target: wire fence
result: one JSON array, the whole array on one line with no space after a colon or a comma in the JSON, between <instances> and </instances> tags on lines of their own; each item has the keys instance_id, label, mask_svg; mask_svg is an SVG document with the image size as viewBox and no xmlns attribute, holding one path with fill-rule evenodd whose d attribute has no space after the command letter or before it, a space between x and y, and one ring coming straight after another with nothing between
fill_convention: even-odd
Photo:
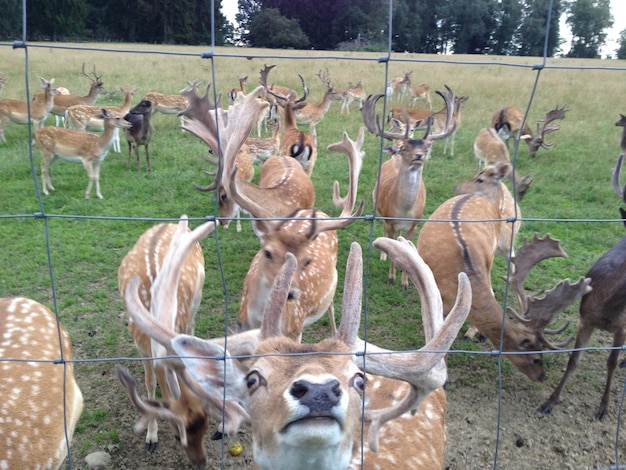
<instances>
[{"instance_id":1,"label":"wire fence","mask_svg":"<svg viewBox=\"0 0 626 470\"><path fill-rule=\"evenodd\" d=\"M375 63L384 67L384 82L378 87L383 90L391 78L390 64L426 67L432 64L440 64L478 67L495 66L503 69L514 68L523 68L535 74L525 111L528 116L540 83L540 78L546 70L598 70L615 72L617 80L626 67L590 64L577 66L549 63L545 54L537 64L527 64L503 60L458 60L453 56L442 56L436 59L415 57L392 53L391 48L393 26L390 21L388 32L388 50L377 58L340 54L312 52L308 57L298 54L273 54L269 51L252 55L245 49L217 49L213 43L207 51L174 52L168 50L132 48L125 49L58 44L31 44L27 41L28 33L26 26L28 1L24 0L23 39L10 44L0 44L0 46L23 50L24 56L24 77L26 85L26 99L29 103L32 98L28 85L30 70L29 50L37 48L56 49L70 51L88 51L94 54L107 53L136 55L143 54L158 56L174 55L210 63L211 76L209 81L216 83L215 70L220 66L214 62L221 58L231 58L244 61L253 58L267 60L275 59L299 61L313 60ZM51 213L46 210L37 174L33 146L29 144L28 151L39 211L35 213L14 213L0 214L0 224L7 219L37 220L42 222L42 235L45 239L47 264L53 300L52 308L56 314L64 307L59 305L55 281L64 268L53 261L54 241L50 233L50 222L59 219L105 221L159 222L177 220L170 217L126 217ZM497 420L493 425L493 440L484 451L491 456L488 464L494 468L533 468L521 462L501 461L499 454L501 430L508 425L502 418L503 396L503 373L501 361L504 357L501 351L486 347L481 351L458 349L449 351L450 355L492 356L497 358ZM621 458L620 433L623 404L626 388L626 381L622 386L622 396L615 426L614 461L607 463L606 469L626 468L620 462ZM229 331L228 318L229 292L224 280L225 273L223 256L220 252L220 238L216 231L214 236L216 243L216 254L224 287L226 311L224 321L224 331ZM524 218L523 221L578 223L620 222L619 219ZM370 251L375 237L374 225L382 219L375 214L361 216L358 223L370 226L369 239L363 242ZM83 359L76 358L71 361L77 364L104 362L112 363L142 360L135 357L100 357ZM602 347L585 347L583 351L600 351L607 353L614 349L623 350L624 346ZM364 307L363 318L367 340L368 306L367 286L364 295ZM472 462L468 455L470 462L465 464L465 468L485 468L486 462ZM576 350L567 348L557 351L546 351L545 354L568 354ZM204 221L215 217L210 215L205 217L189 217L192 222ZM70 455L66 462L70 469L75 465L76 459ZM383 101L383 116L391 105L385 97ZM212 86L213 100L218 101L218 86ZM513 162L515 166L519 147L519 139L514 149ZM381 139L379 161L379 167L382 162L384 144ZM1 359L2 363L21 361L7 356ZM560 467L559 462L545 462L548 468ZM63 364L67 361L61 352L59 359L53 362ZM546 47L550 20L549 16L546 21ZM29 129L28 141L32 143L34 130ZM389 0L389 18L394 4ZM451 438L447 446L454 447L455 441ZM365 265L365 277L369 272L369 264ZM222 463L226 452L222 443ZM502 311L504 317L507 305L505 300ZM463 468L458 461L452 468ZM401 351L397 354L404 354L411 351ZM69 440L66 435L69 450Z\"/></svg>"}]
</instances>

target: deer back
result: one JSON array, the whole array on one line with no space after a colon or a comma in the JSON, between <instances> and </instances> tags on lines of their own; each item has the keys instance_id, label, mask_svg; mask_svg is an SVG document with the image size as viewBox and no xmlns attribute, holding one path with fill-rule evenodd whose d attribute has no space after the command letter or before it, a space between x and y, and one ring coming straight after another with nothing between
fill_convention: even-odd
<instances>
[{"instance_id":1,"label":"deer back","mask_svg":"<svg viewBox=\"0 0 626 470\"><path fill-rule=\"evenodd\" d=\"M0 297L0 334L2 338L0 354L3 358L21 359L2 362L2 378L0 388L3 398L0 408L2 417L2 439L0 443L0 464L6 468L45 468L58 469L68 454L66 435L67 425L67 439L71 440L75 427L83 409L83 397L74 377L74 368L72 362L52 363L60 358L72 360L72 345L69 335L62 325L57 329L57 317L46 307L30 299L19 297Z\"/></svg>"}]
</instances>

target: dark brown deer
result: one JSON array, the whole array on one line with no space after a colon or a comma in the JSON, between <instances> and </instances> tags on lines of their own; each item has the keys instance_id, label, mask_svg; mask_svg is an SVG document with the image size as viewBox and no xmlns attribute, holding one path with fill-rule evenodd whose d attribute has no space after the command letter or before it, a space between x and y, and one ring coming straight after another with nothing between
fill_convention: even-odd
<instances>
[{"instance_id":1,"label":"dark brown deer","mask_svg":"<svg viewBox=\"0 0 626 470\"><path fill-rule=\"evenodd\" d=\"M582 298L580 306L580 318L574 350L569 359L566 370L561 380L548 400L540 406L540 411L545 414L551 413L552 409L560 400L560 395L569 377L579 364L582 350L588 342L594 330L599 329L613 334L613 347L607 361L607 378L604 392L596 413L596 418L601 421L606 417L609 406L612 377L617 364L620 348L626 342L626 236L624 236L608 251L597 260L585 276L590 277L592 290ZM623 153L618 159L616 166L613 170L612 186L620 199L626 202L626 186L622 187L619 176L623 160ZM626 211L620 207L621 218L626 226ZM619 367L624 367L626 363L623 361Z\"/></svg>"},{"instance_id":2,"label":"dark brown deer","mask_svg":"<svg viewBox=\"0 0 626 470\"><path fill-rule=\"evenodd\" d=\"M143 146L145 153L147 165L147 171L151 172L148 147L152 136L152 131L151 116L153 112L153 106L151 101L144 99L134 107L124 116L125 120L131 123L133 127L124 130L125 136L128 143L128 161L130 166L131 150L133 150L136 156L137 166L137 172L140 168L139 146Z\"/></svg>"},{"instance_id":3,"label":"dark brown deer","mask_svg":"<svg viewBox=\"0 0 626 470\"><path fill-rule=\"evenodd\" d=\"M615 126L621 127L623 128L620 142L620 146L622 154L626 154L626 117L622 114L620 114L620 118L615 124Z\"/></svg>"}]
</instances>

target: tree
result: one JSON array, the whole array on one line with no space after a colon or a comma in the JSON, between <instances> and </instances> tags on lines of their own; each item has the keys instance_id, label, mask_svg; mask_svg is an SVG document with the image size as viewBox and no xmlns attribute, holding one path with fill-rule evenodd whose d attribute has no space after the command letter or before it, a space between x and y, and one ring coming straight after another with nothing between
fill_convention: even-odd
<instances>
[{"instance_id":1,"label":"tree","mask_svg":"<svg viewBox=\"0 0 626 470\"><path fill-rule=\"evenodd\" d=\"M56 41L62 41L71 38L77 38L82 36L85 32L85 23L87 14L87 10L85 0L32 0L27 3L27 23L30 33L29 37L46 38Z\"/></svg>"},{"instance_id":2,"label":"tree","mask_svg":"<svg viewBox=\"0 0 626 470\"><path fill-rule=\"evenodd\" d=\"M600 49L605 44L607 35L604 31L613 25L613 19L610 9L610 0L574 0L569 4L568 15L566 21L571 28L572 36L572 47L567 57L586 58L596 58L600 57Z\"/></svg>"},{"instance_id":3,"label":"tree","mask_svg":"<svg viewBox=\"0 0 626 470\"><path fill-rule=\"evenodd\" d=\"M281 15L279 9L268 8L255 14L250 24L250 29L246 37L247 42L253 47L274 48L304 48L308 46L309 41L296 20L293 20Z\"/></svg>"},{"instance_id":4,"label":"tree","mask_svg":"<svg viewBox=\"0 0 626 470\"><path fill-rule=\"evenodd\" d=\"M498 4L499 8L496 11L496 24L491 43L491 53L497 55L508 55L517 53L519 42L519 31L522 15L522 4L521 0L503 0Z\"/></svg>"},{"instance_id":5,"label":"tree","mask_svg":"<svg viewBox=\"0 0 626 470\"><path fill-rule=\"evenodd\" d=\"M522 11L522 18L519 33L519 44L518 53L523 56L543 56L548 22L548 18L550 15L550 22L547 43L546 56L553 57L559 46L559 20L562 9L562 5L560 0L553 0L553 8L550 12L550 0L524 0L524 5Z\"/></svg>"},{"instance_id":6,"label":"tree","mask_svg":"<svg viewBox=\"0 0 626 470\"><path fill-rule=\"evenodd\" d=\"M616 51L617 57L619 59L626 59L626 29L625 29L621 31L620 36L618 43L619 43L619 47Z\"/></svg>"}]
</instances>

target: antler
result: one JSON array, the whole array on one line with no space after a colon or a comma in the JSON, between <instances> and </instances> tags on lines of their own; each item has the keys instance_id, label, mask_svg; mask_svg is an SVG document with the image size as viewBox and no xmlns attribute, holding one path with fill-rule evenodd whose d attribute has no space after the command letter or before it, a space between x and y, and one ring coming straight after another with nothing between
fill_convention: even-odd
<instances>
[{"instance_id":1,"label":"antler","mask_svg":"<svg viewBox=\"0 0 626 470\"><path fill-rule=\"evenodd\" d=\"M82 64L81 74L85 76L91 81L95 81L96 82L100 81L101 76L96 75L96 68L94 64L93 71L89 74L85 73L85 63ZM93 79L92 77L93 74Z\"/></svg>"},{"instance_id":2,"label":"antler","mask_svg":"<svg viewBox=\"0 0 626 470\"><path fill-rule=\"evenodd\" d=\"M523 245L512 260L515 268L514 273L511 277L511 282L517 294L520 310L524 313L520 314L508 306L508 310L516 319L536 332L539 339L543 344L551 349L560 349L571 341L571 337L560 343L552 343L545 338L544 333L551 334L560 333L568 326L569 322L557 330L547 330L546 328L563 309L591 290L590 283L592 279L582 277L573 285L569 279L562 280L551 290L528 295L523 286L526 278L531 268L544 259L552 257L562 257L566 259L567 255L561 248L558 240L553 238L548 234L542 239L535 233L530 243L526 237ZM543 293L543 298L538 297Z\"/></svg>"},{"instance_id":3,"label":"antler","mask_svg":"<svg viewBox=\"0 0 626 470\"><path fill-rule=\"evenodd\" d=\"M336 207L341 208L347 207L346 204L353 208L356 200L358 185L358 180L363 163L364 153L361 148L364 142L364 133L365 129L361 126L356 142L351 140L346 132L343 133L343 140L339 142L330 145L326 148L330 151L345 153L348 158L349 163L350 187L346 197L341 197L340 194L339 182L335 180L333 188L333 202Z\"/></svg>"},{"instance_id":4,"label":"antler","mask_svg":"<svg viewBox=\"0 0 626 470\"><path fill-rule=\"evenodd\" d=\"M326 87L329 90L333 88L333 84L330 81L328 69L324 71L320 70L316 75L320 80Z\"/></svg>"},{"instance_id":5,"label":"antler","mask_svg":"<svg viewBox=\"0 0 626 470\"><path fill-rule=\"evenodd\" d=\"M408 138L409 134L409 125L408 121L404 133L397 133L389 131L383 131L380 118L376 116L376 105L379 99L386 95L384 94L377 94L375 95L369 95L361 108L361 112L364 123L368 131L373 134L391 141L398 140L404 140Z\"/></svg>"},{"instance_id":6,"label":"antler","mask_svg":"<svg viewBox=\"0 0 626 470\"><path fill-rule=\"evenodd\" d=\"M555 124L553 125L548 125L552 122L558 119L565 119L565 113L567 110L565 105L561 108L557 107L547 113L543 121L539 121L537 124L537 134L540 135L542 140L540 145L544 148L548 149L552 148L554 144L549 144L544 141L546 134L559 130L560 126Z\"/></svg>"},{"instance_id":7,"label":"antler","mask_svg":"<svg viewBox=\"0 0 626 470\"><path fill-rule=\"evenodd\" d=\"M419 255L413 243L399 236L397 240L386 238L379 238L374 241L374 246L388 253L391 258L403 271L407 272L419 292L422 303L422 316L427 344L417 352L402 354L384 354L393 352L362 341L357 336L360 319L362 288L362 277L352 271L362 272L362 260L360 256L361 248L352 244L348 264L341 322L337 336L356 350L364 349L375 354L367 355L365 364L362 359L355 359L360 367L370 373L408 382L411 386L411 391L400 403L388 408L366 413L366 419L371 421L368 439L371 450L378 449L378 436L381 426L386 422L408 411L417 409L422 400L432 391L444 384L447 376L444 358L468 314L471 304L471 290L468 277L463 273L459 274L457 301L444 322L442 300L432 272Z\"/></svg>"}]
</instances>

